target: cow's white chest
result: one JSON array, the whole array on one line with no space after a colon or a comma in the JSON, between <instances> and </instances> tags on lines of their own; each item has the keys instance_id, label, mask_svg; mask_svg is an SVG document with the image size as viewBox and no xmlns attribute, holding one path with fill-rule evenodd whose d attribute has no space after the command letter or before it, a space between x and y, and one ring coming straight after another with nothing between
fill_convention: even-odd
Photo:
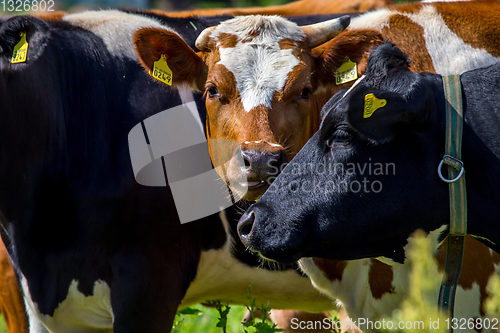
<instances>
[{"instance_id":1,"label":"cow's white chest","mask_svg":"<svg viewBox=\"0 0 500 333\"><path fill-rule=\"evenodd\" d=\"M95 333L99 332L106 333L111 333L113 324L113 315L110 298L110 289L107 283L99 280L95 282L92 296L86 296L77 290L78 282L73 280L69 287L66 299L59 304L55 311L53 316L41 314L38 310L38 305L32 301L26 280L23 276L21 282L25 297L25 302L30 319L30 332L35 333L45 333L46 331L39 323L43 323L51 333Z\"/></svg>"},{"instance_id":2,"label":"cow's white chest","mask_svg":"<svg viewBox=\"0 0 500 333\"><path fill-rule=\"evenodd\" d=\"M271 101L275 92L281 91L284 87L289 74L295 66L299 64L299 60L292 54L292 49L281 49L278 43L261 44L247 43L240 42L233 48L220 48L220 61L217 63L224 66L234 75L243 106L246 112L258 106L271 107Z\"/></svg>"}]
</instances>

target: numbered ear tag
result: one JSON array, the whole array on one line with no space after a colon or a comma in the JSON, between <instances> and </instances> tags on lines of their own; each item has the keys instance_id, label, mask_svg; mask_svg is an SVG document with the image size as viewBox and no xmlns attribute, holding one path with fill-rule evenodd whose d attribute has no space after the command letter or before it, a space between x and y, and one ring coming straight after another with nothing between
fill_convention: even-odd
<instances>
[{"instance_id":1,"label":"numbered ear tag","mask_svg":"<svg viewBox=\"0 0 500 333\"><path fill-rule=\"evenodd\" d=\"M170 68L169 68L167 64L167 60L168 56L162 54L159 60L155 61L154 64L153 69L150 73L153 77L164 83L165 83L170 86L172 85L172 72Z\"/></svg>"},{"instance_id":2,"label":"numbered ear tag","mask_svg":"<svg viewBox=\"0 0 500 333\"><path fill-rule=\"evenodd\" d=\"M20 40L14 47L11 63L19 63L26 62L27 57L28 45L27 41L26 40L26 35L25 31L20 33L21 38Z\"/></svg>"},{"instance_id":3,"label":"numbered ear tag","mask_svg":"<svg viewBox=\"0 0 500 333\"><path fill-rule=\"evenodd\" d=\"M365 96L364 101L364 105L363 118L367 118L371 117L374 112L380 108L384 107L387 103L388 102L384 99L379 99L372 93L370 93Z\"/></svg>"},{"instance_id":4,"label":"numbered ear tag","mask_svg":"<svg viewBox=\"0 0 500 333\"><path fill-rule=\"evenodd\" d=\"M357 79L358 78L357 73L357 64L353 62L348 58L350 57L346 57L343 64L342 64L336 72L336 85L338 85L346 83Z\"/></svg>"}]
</instances>

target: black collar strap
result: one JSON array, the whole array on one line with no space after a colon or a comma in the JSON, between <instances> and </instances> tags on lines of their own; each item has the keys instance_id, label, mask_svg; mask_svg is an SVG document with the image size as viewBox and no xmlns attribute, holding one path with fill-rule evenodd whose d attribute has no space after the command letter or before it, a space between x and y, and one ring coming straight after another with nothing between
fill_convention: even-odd
<instances>
[{"instance_id":1,"label":"black collar strap","mask_svg":"<svg viewBox=\"0 0 500 333\"><path fill-rule=\"evenodd\" d=\"M460 80L460 75L451 75L449 76L443 76L443 82L445 98L446 120L446 135L445 154L438 168L438 174L441 179L449 184L450 200L450 228L447 246L447 253L444 278L439 295L438 307L450 318L453 318L454 303L456 288L460 275L464 250L464 238L467 232L467 199L466 194L465 171L461 155L464 110L462 102L462 90ZM443 163L448 165L448 178L444 177L441 172Z\"/></svg>"}]
</instances>

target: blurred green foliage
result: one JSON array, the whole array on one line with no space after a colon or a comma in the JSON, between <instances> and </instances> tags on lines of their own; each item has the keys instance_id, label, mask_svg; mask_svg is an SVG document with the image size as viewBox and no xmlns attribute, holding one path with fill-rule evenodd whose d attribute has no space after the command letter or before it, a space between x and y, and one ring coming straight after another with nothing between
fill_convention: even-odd
<instances>
[{"instance_id":1,"label":"blurred green foliage","mask_svg":"<svg viewBox=\"0 0 500 333\"><path fill-rule=\"evenodd\" d=\"M0 333L8 333L6 325L3 317L0 312Z\"/></svg>"}]
</instances>

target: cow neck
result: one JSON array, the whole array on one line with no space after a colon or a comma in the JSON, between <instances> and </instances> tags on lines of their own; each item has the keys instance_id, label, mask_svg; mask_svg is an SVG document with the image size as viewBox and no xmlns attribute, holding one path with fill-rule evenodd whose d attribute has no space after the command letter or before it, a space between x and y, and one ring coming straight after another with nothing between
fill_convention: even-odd
<instances>
[{"instance_id":1,"label":"cow neck","mask_svg":"<svg viewBox=\"0 0 500 333\"><path fill-rule=\"evenodd\" d=\"M450 228L447 243L447 251L445 269L443 280L439 295L438 306L449 318L453 318L454 303L456 288L460 275L464 251L464 239L467 232L467 203L465 177L465 171L461 155L464 110L462 100L462 90L460 80L460 75L451 75L447 76L443 76L443 83L445 99L446 125L446 133L445 154L438 167L438 176L445 182L449 184L450 200ZM444 163L448 166L448 178L443 177L441 170Z\"/></svg>"}]
</instances>

